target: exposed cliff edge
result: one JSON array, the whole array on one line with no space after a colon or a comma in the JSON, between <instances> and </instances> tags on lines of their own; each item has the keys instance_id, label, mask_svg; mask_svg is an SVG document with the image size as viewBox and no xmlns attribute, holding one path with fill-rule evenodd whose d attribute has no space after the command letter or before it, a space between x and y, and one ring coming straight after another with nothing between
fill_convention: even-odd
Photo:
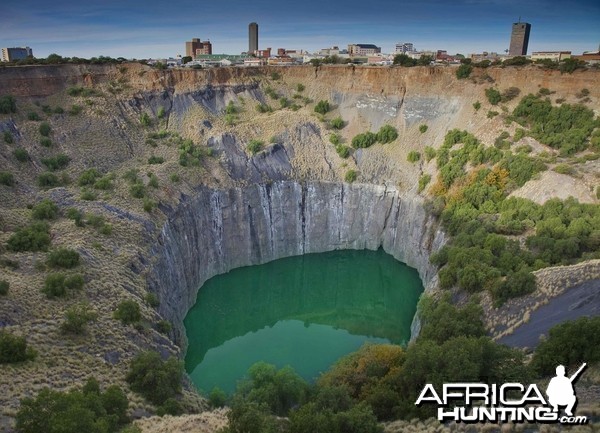
<instances>
[{"instance_id":1,"label":"exposed cliff edge","mask_svg":"<svg viewBox=\"0 0 600 433\"><path fill-rule=\"evenodd\" d=\"M182 325L183 318L195 301L198 289L209 278L237 267L258 264L289 256L343 249L375 249L382 247L388 253L418 270L427 290L435 287L436 269L428 261L429 254L443 246L444 235L416 197L401 197L396 189L381 185L282 181L269 184L255 184L248 187L219 190L203 188L193 197L184 199L169 217L152 251L157 260L148 279L150 287L161 298L160 313L175 322L178 341L185 347L185 335Z\"/></svg>"}]
</instances>

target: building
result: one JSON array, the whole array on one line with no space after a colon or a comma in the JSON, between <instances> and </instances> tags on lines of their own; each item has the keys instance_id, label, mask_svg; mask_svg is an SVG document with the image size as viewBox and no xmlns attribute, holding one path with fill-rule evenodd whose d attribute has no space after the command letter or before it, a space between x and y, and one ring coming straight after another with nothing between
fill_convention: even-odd
<instances>
[{"instance_id":1,"label":"building","mask_svg":"<svg viewBox=\"0 0 600 433\"><path fill-rule=\"evenodd\" d=\"M395 54L404 54L415 51L413 43L397 43L395 46Z\"/></svg>"},{"instance_id":2,"label":"building","mask_svg":"<svg viewBox=\"0 0 600 433\"><path fill-rule=\"evenodd\" d=\"M32 50L30 47L15 47L11 48L2 48L2 62L9 62L28 58L29 57L33 57Z\"/></svg>"},{"instance_id":3,"label":"building","mask_svg":"<svg viewBox=\"0 0 600 433\"><path fill-rule=\"evenodd\" d=\"M525 23L519 21L518 23L513 23L509 51L509 56L525 56L527 53L529 39L531 28L531 24Z\"/></svg>"},{"instance_id":4,"label":"building","mask_svg":"<svg viewBox=\"0 0 600 433\"><path fill-rule=\"evenodd\" d=\"M254 22L249 24L249 48L248 52L253 53L258 50L259 43L258 40L258 24Z\"/></svg>"},{"instance_id":5,"label":"building","mask_svg":"<svg viewBox=\"0 0 600 433\"><path fill-rule=\"evenodd\" d=\"M270 58L271 56L271 51L272 49L270 47L262 50L256 50L251 54L254 54L255 57L262 58Z\"/></svg>"},{"instance_id":6,"label":"building","mask_svg":"<svg viewBox=\"0 0 600 433\"><path fill-rule=\"evenodd\" d=\"M318 53L319 54L325 56L339 55L340 54L340 50L338 46L333 46L333 47L321 49Z\"/></svg>"},{"instance_id":7,"label":"building","mask_svg":"<svg viewBox=\"0 0 600 433\"><path fill-rule=\"evenodd\" d=\"M571 57L571 51L549 51L545 52L533 52L531 56L531 61L542 60L546 60L546 59L558 62Z\"/></svg>"},{"instance_id":8,"label":"building","mask_svg":"<svg viewBox=\"0 0 600 433\"><path fill-rule=\"evenodd\" d=\"M381 53L381 48L373 44L348 44L348 53L351 57L356 56L369 56Z\"/></svg>"},{"instance_id":9,"label":"building","mask_svg":"<svg viewBox=\"0 0 600 433\"><path fill-rule=\"evenodd\" d=\"M600 50L596 51L592 51L584 52L583 54L579 55L573 55L571 58L582 61L584 61L588 64L592 65L596 64L600 64Z\"/></svg>"},{"instance_id":10,"label":"building","mask_svg":"<svg viewBox=\"0 0 600 433\"><path fill-rule=\"evenodd\" d=\"M193 58L200 55L208 55L212 54L212 44L208 41L202 41L195 37L192 41L186 42L186 56L189 56Z\"/></svg>"}]
</instances>

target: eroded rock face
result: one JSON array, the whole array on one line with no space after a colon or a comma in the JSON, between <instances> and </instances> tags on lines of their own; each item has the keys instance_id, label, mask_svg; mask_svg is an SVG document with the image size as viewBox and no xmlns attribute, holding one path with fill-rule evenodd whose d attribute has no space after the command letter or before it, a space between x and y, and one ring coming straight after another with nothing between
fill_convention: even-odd
<instances>
[{"instance_id":1,"label":"eroded rock face","mask_svg":"<svg viewBox=\"0 0 600 433\"><path fill-rule=\"evenodd\" d=\"M427 290L435 284L436 270L428 261L429 254L440 248L444 241L444 236L417 198L402 198L395 189L380 185L310 182L280 181L267 184L256 184L243 188L235 188L224 190L200 189L195 197L185 199L171 215L162 230L152 254L158 258L149 278L149 286L160 298L160 313L174 322L178 342L186 346L182 321L190 307L194 304L199 287L212 276L238 267L259 264L289 256L343 249L376 249L380 247L397 259L417 268Z\"/></svg>"}]
</instances>

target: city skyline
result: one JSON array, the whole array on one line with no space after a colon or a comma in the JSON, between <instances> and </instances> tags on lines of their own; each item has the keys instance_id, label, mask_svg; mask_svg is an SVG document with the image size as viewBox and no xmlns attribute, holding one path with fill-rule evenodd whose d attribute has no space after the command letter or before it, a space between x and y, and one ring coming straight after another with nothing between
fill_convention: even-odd
<instances>
[{"instance_id":1,"label":"city skyline","mask_svg":"<svg viewBox=\"0 0 600 433\"><path fill-rule=\"evenodd\" d=\"M0 33L0 46L31 46L36 57L45 57L52 53L68 56L90 57L102 55L130 58L155 58L185 55L185 42L194 37L212 41L214 53L238 54L248 48L248 23L257 22L260 28L260 49L271 48L303 49L310 52L336 45L342 48L354 43L376 44L384 53L392 53L397 42L412 42L418 50L446 50L450 53L470 54L485 51L502 53L509 48L512 24L520 19L532 24L528 51L567 50L577 53L598 49L600 38L600 3L590 0L576 0L567 4L557 1L478 0L399 2L376 0L367 4L356 1L320 3L314 0L306 0L299 9L271 0L266 0L253 4L232 0L225 10L217 4L205 3L196 16L190 13L196 3L189 0L168 3L136 0L125 2L107 0L100 5L92 5L63 0L52 1L52 7L39 0L4 0L3 5L3 23Z\"/></svg>"}]
</instances>

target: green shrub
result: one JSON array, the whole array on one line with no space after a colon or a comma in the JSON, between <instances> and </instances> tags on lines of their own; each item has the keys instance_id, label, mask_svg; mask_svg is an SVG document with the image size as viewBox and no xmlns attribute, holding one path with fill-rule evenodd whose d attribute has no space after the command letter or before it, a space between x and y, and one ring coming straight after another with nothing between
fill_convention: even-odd
<instances>
[{"instance_id":1,"label":"green shrub","mask_svg":"<svg viewBox=\"0 0 600 433\"><path fill-rule=\"evenodd\" d=\"M27 347L27 343L25 337L14 335L4 330L0 330L0 364L15 363L21 362L34 359L36 356L36 352L32 349Z\"/></svg>"},{"instance_id":2,"label":"green shrub","mask_svg":"<svg viewBox=\"0 0 600 433\"><path fill-rule=\"evenodd\" d=\"M437 154L436 150L432 147L430 146L426 146L424 150L425 158L426 161L428 162L435 158Z\"/></svg>"},{"instance_id":3,"label":"green shrub","mask_svg":"<svg viewBox=\"0 0 600 433\"><path fill-rule=\"evenodd\" d=\"M481 103L479 101L475 101L477 102L473 103L473 109L474 107L475 111L478 111L481 107Z\"/></svg>"},{"instance_id":4,"label":"green shrub","mask_svg":"<svg viewBox=\"0 0 600 433\"><path fill-rule=\"evenodd\" d=\"M135 198L141 198L145 197L146 191L144 184L140 182L137 182L130 186L130 194Z\"/></svg>"},{"instance_id":5,"label":"green shrub","mask_svg":"<svg viewBox=\"0 0 600 433\"><path fill-rule=\"evenodd\" d=\"M13 152L14 157L20 162L23 163L28 161L29 159L29 155L27 151L23 148L16 148Z\"/></svg>"},{"instance_id":6,"label":"green shrub","mask_svg":"<svg viewBox=\"0 0 600 433\"><path fill-rule=\"evenodd\" d=\"M149 186L156 189L159 187L158 177L154 174L151 174L149 178L148 186Z\"/></svg>"},{"instance_id":7,"label":"green shrub","mask_svg":"<svg viewBox=\"0 0 600 433\"><path fill-rule=\"evenodd\" d=\"M214 387L210 392L208 398L209 403L212 408L221 408L225 406L227 402L227 395L224 391L217 387Z\"/></svg>"},{"instance_id":8,"label":"green shrub","mask_svg":"<svg viewBox=\"0 0 600 433\"><path fill-rule=\"evenodd\" d=\"M169 178L171 182L176 183L180 182L180 176L176 173L172 173Z\"/></svg>"},{"instance_id":9,"label":"green shrub","mask_svg":"<svg viewBox=\"0 0 600 433\"><path fill-rule=\"evenodd\" d=\"M79 176L78 181L78 185L80 186L93 185L96 181L101 176L100 172L96 169L95 168L91 168L86 170Z\"/></svg>"},{"instance_id":10,"label":"green shrub","mask_svg":"<svg viewBox=\"0 0 600 433\"><path fill-rule=\"evenodd\" d=\"M376 143L377 139L377 135L371 132L367 132L365 133L359 134L352 138L351 144L353 148L367 148Z\"/></svg>"},{"instance_id":11,"label":"green shrub","mask_svg":"<svg viewBox=\"0 0 600 433\"><path fill-rule=\"evenodd\" d=\"M142 317L140 307L136 301L130 300L127 300L120 302L117 308L113 314L114 318L121 321L124 324L131 324L136 323L140 321Z\"/></svg>"},{"instance_id":12,"label":"green shrub","mask_svg":"<svg viewBox=\"0 0 600 433\"><path fill-rule=\"evenodd\" d=\"M271 75L271 79L275 81L277 81L281 79L282 77L280 73L278 72L272 72Z\"/></svg>"},{"instance_id":13,"label":"green shrub","mask_svg":"<svg viewBox=\"0 0 600 433\"><path fill-rule=\"evenodd\" d=\"M67 276L62 273L54 273L47 276L42 291L49 298L61 297L66 295L69 290L81 290L84 284L84 280L83 276L79 274L75 274Z\"/></svg>"},{"instance_id":14,"label":"green shrub","mask_svg":"<svg viewBox=\"0 0 600 433\"><path fill-rule=\"evenodd\" d=\"M461 64L458 68L456 72L456 77L459 79L464 79L469 77L472 72L473 68L473 66L469 64Z\"/></svg>"},{"instance_id":15,"label":"green shrub","mask_svg":"<svg viewBox=\"0 0 600 433\"><path fill-rule=\"evenodd\" d=\"M152 122L149 115L145 112L140 115L140 124L145 127L149 127L150 126Z\"/></svg>"},{"instance_id":16,"label":"green shrub","mask_svg":"<svg viewBox=\"0 0 600 433\"><path fill-rule=\"evenodd\" d=\"M40 121L41 119L38 113L34 112L29 112L27 115L27 119L31 121Z\"/></svg>"},{"instance_id":17,"label":"green shrub","mask_svg":"<svg viewBox=\"0 0 600 433\"><path fill-rule=\"evenodd\" d=\"M12 144L14 141L12 134L8 131L5 131L3 134L4 141L8 144Z\"/></svg>"},{"instance_id":18,"label":"green shrub","mask_svg":"<svg viewBox=\"0 0 600 433\"><path fill-rule=\"evenodd\" d=\"M431 180L431 175L427 174L423 174L419 179L418 190L418 192L422 192L424 190Z\"/></svg>"},{"instance_id":19,"label":"green shrub","mask_svg":"<svg viewBox=\"0 0 600 433\"><path fill-rule=\"evenodd\" d=\"M64 248L59 248L59 249L52 251L48 254L47 263L50 267L57 268L69 269L78 266L80 262L80 256L78 252L70 249Z\"/></svg>"},{"instance_id":20,"label":"green shrub","mask_svg":"<svg viewBox=\"0 0 600 433\"><path fill-rule=\"evenodd\" d=\"M142 352L135 357L132 361L126 379L133 391L138 393L154 404L159 405L163 404L170 398L174 398L177 394L181 392L181 383L183 375L183 366L181 362L174 357L170 357L167 361L163 361L158 353L154 352Z\"/></svg>"},{"instance_id":21,"label":"green shrub","mask_svg":"<svg viewBox=\"0 0 600 433\"><path fill-rule=\"evenodd\" d=\"M62 333L80 335L85 333L88 323L95 320L97 318L97 314L90 308L89 304L78 304L70 307L65 314L65 319L61 326Z\"/></svg>"},{"instance_id":22,"label":"green shrub","mask_svg":"<svg viewBox=\"0 0 600 433\"><path fill-rule=\"evenodd\" d=\"M348 170L346 173L344 178L346 182L351 183L352 183L356 180L358 175L356 171L354 170Z\"/></svg>"},{"instance_id":23,"label":"green shrub","mask_svg":"<svg viewBox=\"0 0 600 433\"><path fill-rule=\"evenodd\" d=\"M63 169L67 167L70 161L70 159L67 155L63 154L59 154L55 156L47 158L42 158L41 161L50 171L55 171Z\"/></svg>"},{"instance_id":24,"label":"green shrub","mask_svg":"<svg viewBox=\"0 0 600 433\"><path fill-rule=\"evenodd\" d=\"M6 296L8 293L10 286L9 282L8 282L5 280L0 280L0 296Z\"/></svg>"},{"instance_id":25,"label":"green shrub","mask_svg":"<svg viewBox=\"0 0 600 433\"><path fill-rule=\"evenodd\" d=\"M394 141L398 136L397 129L390 125L383 125L379 130L376 135L376 140L382 144L386 144Z\"/></svg>"},{"instance_id":26,"label":"green shrub","mask_svg":"<svg viewBox=\"0 0 600 433\"><path fill-rule=\"evenodd\" d=\"M496 105L501 102L502 98L501 94L497 89L493 88L489 88L485 90L485 92L486 96L491 105Z\"/></svg>"},{"instance_id":27,"label":"green shrub","mask_svg":"<svg viewBox=\"0 0 600 433\"><path fill-rule=\"evenodd\" d=\"M147 304L152 307L155 308L159 306L159 300L156 294L152 293L153 292L149 292L145 295L144 299Z\"/></svg>"},{"instance_id":28,"label":"green shrub","mask_svg":"<svg viewBox=\"0 0 600 433\"><path fill-rule=\"evenodd\" d=\"M143 200L143 210L149 213L157 206L157 203L153 200L147 197L144 197Z\"/></svg>"},{"instance_id":29,"label":"green shrub","mask_svg":"<svg viewBox=\"0 0 600 433\"><path fill-rule=\"evenodd\" d=\"M15 113L17 109L16 108L16 101L14 97L10 95L6 95L1 97L0 98L0 113L2 114L6 114Z\"/></svg>"},{"instance_id":30,"label":"green shrub","mask_svg":"<svg viewBox=\"0 0 600 433\"><path fill-rule=\"evenodd\" d=\"M33 207L32 212L33 219L37 219L41 220L46 219L51 220L57 218L59 209L57 205L52 201L48 199L45 199Z\"/></svg>"},{"instance_id":31,"label":"green shrub","mask_svg":"<svg viewBox=\"0 0 600 433\"><path fill-rule=\"evenodd\" d=\"M487 118L491 119L497 116L498 114L499 116L499 112L491 110L487 112Z\"/></svg>"},{"instance_id":32,"label":"green shrub","mask_svg":"<svg viewBox=\"0 0 600 433\"><path fill-rule=\"evenodd\" d=\"M72 116L76 116L76 115L80 114L83 108L79 105L73 104L69 110L68 109L68 114Z\"/></svg>"},{"instance_id":33,"label":"green shrub","mask_svg":"<svg viewBox=\"0 0 600 433\"><path fill-rule=\"evenodd\" d=\"M64 112L63 108L61 107L57 107L52 111L56 114L63 114Z\"/></svg>"},{"instance_id":34,"label":"green shrub","mask_svg":"<svg viewBox=\"0 0 600 433\"><path fill-rule=\"evenodd\" d=\"M334 134L330 134L329 139L330 143L331 143L336 146L340 144L341 142L341 136L338 134L332 133Z\"/></svg>"},{"instance_id":35,"label":"green shrub","mask_svg":"<svg viewBox=\"0 0 600 433\"><path fill-rule=\"evenodd\" d=\"M553 171L557 172L557 173L569 175L573 175L575 174L575 170L571 165L567 164L562 163L564 164L559 164L553 168Z\"/></svg>"},{"instance_id":36,"label":"green shrub","mask_svg":"<svg viewBox=\"0 0 600 433\"><path fill-rule=\"evenodd\" d=\"M324 115L331 110L330 103L326 100L320 100L316 105L314 109L314 111L320 114Z\"/></svg>"},{"instance_id":37,"label":"green shrub","mask_svg":"<svg viewBox=\"0 0 600 433\"><path fill-rule=\"evenodd\" d=\"M49 225L44 222L35 222L29 226L20 229L10 237L7 243L7 246L9 250L17 252L28 251L45 251L50 244Z\"/></svg>"},{"instance_id":38,"label":"green shrub","mask_svg":"<svg viewBox=\"0 0 600 433\"><path fill-rule=\"evenodd\" d=\"M97 194L93 191L86 189L82 190L82 191L80 196L81 200L88 201L93 201L97 199Z\"/></svg>"},{"instance_id":39,"label":"green shrub","mask_svg":"<svg viewBox=\"0 0 600 433\"><path fill-rule=\"evenodd\" d=\"M44 172L38 175L37 182L38 186L42 188L47 189L59 186L62 184L61 180L56 174L49 172Z\"/></svg>"},{"instance_id":40,"label":"green shrub","mask_svg":"<svg viewBox=\"0 0 600 433\"><path fill-rule=\"evenodd\" d=\"M10 172L4 171L0 171L0 184L7 186L13 186L15 182L13 174Z\"/></svg>"},{"instance_id":41,"label":"green shrub","mask_svg":"<svg viewBox=\"0 0 600 433\"><path fill-rule=\"evenodd\" d=\"M428 125L424 124L422 124L419 126L419 130L421 133L425 133L428 129Z\"/></svg>"},{"instance_id":42,"label":"green shrub","mask_svg":"<svg viewBox=\"0 0 600 433\"><path fill-rule=\"evenodd\" d=\"M271 112L273 111L271 107L267 104L260 103L262 104L257 104L256 108L258 112L262 113L266 113Z\"/></svg>"},{"instance_id":43,"label":"green shrub","mask_svg":"<svg viewBox=\"0 0 600 433\"><path fill-rule=\"evenodd\" d=\"M171 331L172 327L171 323L169 321L165 320L161 320L157 322L156 327L157 331L163 334L167 335Z\"/></svg>"},{"instance_id":44,"label":"green shrub","mask_svg":"<svg viewBox=\"0 0 600 433\"><path fill-rule=\"evenodd\" d=\"M161 417L165 415L177 416L183 414L183 408L180 402L173 398L169 398L161 405L157 409L156 414Z\"/></svg>"},{"instance_id":45,"label":"green shrub","mask_svg":"<svg viewBox=\"0 0 600 433\"><path fill-rule=\"evenodd\" d=\"M50 138L48 137L44 137L40 138L40 145L42 145L44 147L50 147L52 146L52 142Z\"/></svg>"},{"instance_id":46,"label":"green shrub","mask_svg":"<svg viewBox=\"0 0 600 433\"><path fill-rule=\"evenodd\" d=\"M414 151L410 151L407 156L407 161L413 163L414 163L420 160L421 156L420 152Z\"/></svg>"},{"instance_id":47,"label":"green shrub","mask_svg":"<svg viewBox=\"0 0 600 433\"><path fill-rule=\"evenodd\" d=\"M330 121L330 124L332 128L338 130L342 129L345 125L345 124L344 120L340 117L336 117Z\"/></svg>"},{"instance_id":48,"label":"green shrub","mask_svg":"<svg viewBox=\"0 0 600 433\"><path fill-rule=\"evenodd\" d=\"M166 112L164 107L159 107L157 114L157 116L159 119L163 119L165 116Z\"/></svg>"},{"instance_id":49,"label":"green shrub","mask_svg":"<svg viewBox=\"0 0 600 433\"><path fill-rule=\"evenodd\" d=\"M96 189L104 190L108 190L112 188L113 186L113 176L109 174L108 174L98 179L95 183L94 181L93 187Z\"/></svg>"},{"instance_id":50,"label":"green shrub","mask_svg":"<svg viewBox=\"0 0 600 433\"><path fill-rule=\"evenodd\" d=\"M508 88L502 92L501 97L501 101L504 102L508 102L512 100L517 97L520 93L520 89L516 87L510 87Z\"/></svg>"},{"instance_id":51,"label":"green shrub","mask_svg":"<svg viewBox=\"0 0 600 433\"><path fill-rule=\"evenodd\" d=\"M165 161L163 157L152 155L148 160L148 164L161 164Z\"/></svg>"},{"instance_id":52,"label":"green shrub","mask_svg":"<svg viewBox=\"0 0 600 433\"><path fill-rule=\"evenodd\" d=\"M337 145L335 148L337 153L340 157L344 159L349 157L351 152L351 149L347 146L341 145Z\"/></svg>"},{"instance_id":53,"label":"green shrub","mask_svg":"<svg viewBox=\"0 0 600 433\"><path fill-rule=\"evenodd\" d=\"M48 137L51 131L52 130L50 126L47 122L44 122L40 124L39 129L39 133L44 137Z\"/></svg>"},{"instance_id":54,"label":"green shrub","mask_svg":"<svg viewBox=\"0 0 600 433\"><path fill-rule=\"evenodd\" d=\"M264 143L263 142L259 140L253 139L252 141L251 139L247 146L248 149L253 155L261 151Z\"/></svg>"}]
</instances>

